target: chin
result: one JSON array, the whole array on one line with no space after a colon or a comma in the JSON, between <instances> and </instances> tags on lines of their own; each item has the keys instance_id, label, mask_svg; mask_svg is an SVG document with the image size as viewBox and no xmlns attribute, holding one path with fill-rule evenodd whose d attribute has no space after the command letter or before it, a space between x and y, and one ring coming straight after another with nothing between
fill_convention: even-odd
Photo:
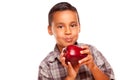
<instances>
[{"instance_id":1,"label":"chin","mask_svg":"<svg viewBox=\"0 0 120 80\"><path fill-rule=\"evenodd\" d=\"M74 45L74 43L68 43L64 45L66 46L65 47L69 46L70 45Z\"/></svg>"},{"instance_id":2,"label":"chin","mask_svg":"<svg viewBox=\"0 0 120 80\"><path fill-rule=\"evenodd\" d=\"M70 41L72 42L67 42L59 43L57 44L63 48L66 47L70 45L73 45L77 42L75 41L76 42Z\"/></svg>"}]
</instances>

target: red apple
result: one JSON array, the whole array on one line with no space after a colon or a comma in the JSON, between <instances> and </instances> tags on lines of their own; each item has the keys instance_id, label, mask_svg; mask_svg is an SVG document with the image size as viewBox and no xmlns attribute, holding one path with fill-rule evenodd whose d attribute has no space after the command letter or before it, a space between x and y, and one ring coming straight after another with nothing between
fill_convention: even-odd
<instances>
[{"instance_id":1,"label":"red apple","mask_svg":"<svg viewBox=\"0 0 120 80\"><path fill-rule=\"evenodd\" d=\"M80 60L86 57L88 55L86 54L81 54L80 51L85 49L82 49L84 48L79 47L76 45L71 45L67 46L64 50L65 55L64 53L64 55L66 64L69 62L71 62L72 66L77 65L79 60Z\"/></svg>"}]
</instances>

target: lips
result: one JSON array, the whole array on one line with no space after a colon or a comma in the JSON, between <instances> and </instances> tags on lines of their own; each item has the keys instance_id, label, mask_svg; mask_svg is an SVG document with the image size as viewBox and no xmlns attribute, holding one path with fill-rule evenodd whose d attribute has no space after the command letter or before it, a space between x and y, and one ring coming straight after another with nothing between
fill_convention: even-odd
<instances>
[{"instance_id":1,"label":"lips","mask_svg":"<svg viewBox=\"0 0 120 80\"><path fill-rule=\"evenodd\" d=\"M73 39L71 38L67 38L69 37L65 38L65 42L72 42Z\"/></svg>"}]
</instances>

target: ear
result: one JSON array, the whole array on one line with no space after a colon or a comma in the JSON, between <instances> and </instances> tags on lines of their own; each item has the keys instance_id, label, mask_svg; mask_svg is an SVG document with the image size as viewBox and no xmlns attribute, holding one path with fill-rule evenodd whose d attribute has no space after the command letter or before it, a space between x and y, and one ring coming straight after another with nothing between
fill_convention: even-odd
<instances>
[{"instance_id":1,"label":"ear","mask_svg":"<svg viewBox=\"0 0 120 80\"><path fill-rule=\"evenodd\" d=\"M52 28L52 26L48 26L48 33L51 35L53 35Z\"/></svg>"},{"instance_id":2,"label":"ear","mask_svg":"<svg viewBox=\"0 0 120 80\"><path fill-rule=\"evenodd\" d=\"M79 34L81 31L81 23L79 26Z\"/></svg>"}]
</instances>

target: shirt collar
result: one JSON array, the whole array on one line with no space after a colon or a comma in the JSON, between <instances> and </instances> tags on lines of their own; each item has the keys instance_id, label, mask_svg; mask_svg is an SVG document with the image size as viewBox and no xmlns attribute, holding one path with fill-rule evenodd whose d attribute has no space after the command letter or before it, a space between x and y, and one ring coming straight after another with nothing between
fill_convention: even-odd
<instances>
[{"instance_id":1,"label":"shirt collar","mask_svg":"<svg viewBox=\"0 0 120 80\"><path fill-rule=\"evenodd\" d=\"M54 53L55 57L55 59L56 57L59 61L60 51L56 43L54 50L55 54Z\"/></svg>"},{"instance_id":2,"label":"shirt collar","mask_svg":"<svg viewBox=\"0 0 120 80\"><path fill-rule=\"evenodd\" d=\"M55 50L50 53L51 58L50 56L48 61L50 62L54 62L56 59L59 60L60 52L57 46L58 45L55 45L54 49Z\"/></svg>"}]
</instances>

